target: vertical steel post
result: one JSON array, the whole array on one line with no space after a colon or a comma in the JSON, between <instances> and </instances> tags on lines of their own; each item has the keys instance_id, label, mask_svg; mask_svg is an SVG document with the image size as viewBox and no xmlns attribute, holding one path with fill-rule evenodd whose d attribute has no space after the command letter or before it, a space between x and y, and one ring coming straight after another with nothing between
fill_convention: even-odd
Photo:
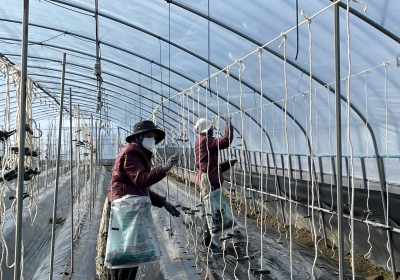
<instances>
[{"instance_id":1,"label":"vertical steel post","mask_svg":"<svg viewBox=\"0 0 400 280\"><path fill-rule=\"evenodd\" d=\"M64 91L65 70L66 58L66 54L63 52L62 69L61 89L60 98L59 120L58 137L57 153L56 168L55 188L54 193L54 201L53 210L52 227L51 248L50 259L49 280L52 280L53 276L54 257L55 235L56 220L57 208L58 188L59 178L60 158L61 148L62 124L63 103Z\"/></svg>"},{"instance_id":2,"label":"vertical steel post","mask_svg":"<svg viewBox=\"0 0 400 280\"><path fill-rule=\"evenodd\" d=\"M162 117L162 121L163 129L165 132L164 114L164 108L163 101L163 97L161 97L161 101ZM166 150L167 134L164 140L164 164L166 164L167 158ZM167 189L167 197L168 201L170 201L169 190L168 173L166 177ZM171 237L172 235L171 220L171 216L172 215L168 214L169 218L169 233Z\"/></svg>"},{"instance_id":3,"label":"vertical steel post","mask_svg":"<svg viewBox=\"0 0 400 280\"><path fill-rule=\"evenodd\" d=\"M73 184L73 154L72 133L72 91L70 87L69 90L69 111L70 123L69 121L70 126L69 130L70 136L70 189L71 201L70 199L71 205L70 204L71 210L71 244L70 242L71 248L70 256L71 260L70 267L70 272L73 273L73 231L74 227L73 212L73 203L74 199ZM77 175L79 174L78 172Z\"/></svg>"},{"instance_id":4,"label":"vertical steel post","mask_svg":"<svg viewBox=\"0 0 400 280\"><path fill-rule=\"evenodd\" d=\"M97 186L98 180L97 181L98 173L98 150L99 152L98 143L97 125L98 123L96 119L95 126L95 134L96 148L95 153L94 170L94 178L95 182L94 184L96 187L94 189L94 197L98 196L97 195Z\"/></svg>"},{"instance_id":5,"label":"vertical steel post","mask_svg":"<svg viewBox=\"0 0 400 280\"><path fill-rule=\"evenodd\" d=\"M345 269L344 254L343 213L343 201L342 178L342 155L341 122L341 107L340 72L340 41L339 10L339 2L333 6L334 14L334 54L335 98L335 119L336 141L336 166L337 170L336 174L337 178L336 180L337 184L337 208L338 230L339 277L339 280L345 280L345 275L344 273Z\"/></svg>"},{"instance_id":6,"label":"vertical steel post","mask_svg":"<svg viewBox=\"0 0 400 280\"><path fill-rule=\"evenodd\" d=\"M270 168L269 155L270 154L266 153L266 163L267 175L270 175ZM261 159L262 159L262 155L264 154L260 153ZM260 161L262 162L262 160Z\"/></svg>"},{"instance_id":7,"label":"vertical steel post","mask_svg":"<svg viewBox=\"0 0 400 280\"><path fill-rule=\"evenodd\" d=\"M288 164L288 177L293 178L294 178L293 175L292 159L292 157L293 156L289 155Z\"/></svg>"},{"instance_id":8,"label":"vertical steel post","mask_svg":"<svg viewBox=\"0 0 400 280\"><path fill-rule=\"evenodd\" d=\"M297 155L298 166L299 170L299 179L302 180L303 180L302 168L301 163L301 159L300 155Z\"/></svg>"},{"instance_id":9,"label":"vertical steel post","mask_svg":"<svg viewBox=\"0 0 400 280\"><path fill-rule=\"evenodd\" d=\"M360 158L361 164L362 177L363 187L365 189L367 189L366 171L365 162L365 158Z\"/></svg>"},{"instance_id":10,"label":"vertical steel post","mask_svg":"<svg viewBox=\"0 0 400 280\"><path fill-rule=\"evenodd\" d=\"M333 156L329 157L331 158L332 172L331 182L333 185L337 185L336 179L336 175L335 160Z\"/></svg>"},{"instance_id":11,"label":"vertical steel post","mask_svg":"<svg viewBox=\"0 0 400 280\"><path fill-rule=\"evenodd\" d=\"M41 139L39 136L38 141L38 169L40 172L41 168L39 167L41 167L40 163L41 153ZM37 177L37 181L38 193L40 189L40 179L38 175ZM40 122L39 124L39 132L40 130ZM40 133L39 134L40 136Z\"/></svg>"},{"instance_id":12,"label":"vertical steel post","mask_svg":"<svg viewBox=\"0 0 400 280\"><path fill-rule=\"evenodd\" d=\"M26 110L26 99L27 65L28 43L28 34L29 12L29 0L23 0L23 11L22 34L21 64L20 91L20 108L19 131L18 148L19 146L18 163L18 174L17 197L17 218L15 236L15 251L14 255L15 259L14 274L14 280L20 280L21 276L21 260L22 230L23 194L24 174L25 138Z\"/></svg>"},{"instance_id":13,"label":"vertical steel post","mask_svg":"<svg viewBox=\"0 0 400 280\"><path fill-rule=\"evenodd\" d=\"M77 117L77 124L76 131L77 143L78 145L76 146L77 152L77 174L80 174L80 153L81 149L79 145L80 141L80 117L79 113L80 113L79 109L79 105L78 104ZM79 201L78 189L79 191L79 176L76 176L76 187L77 193L76 195ZM84 183L85 181L85 176L87 175L84 175Z\"/></svg>"},{"instance_id":14,"label":"vertical steel post","mask_svg":"<svg viewBox=\"0 0 400 280\"><path fill-rule=\"evenodd\" d=\"M320 157L318 157L319 166L320 182L323 183L324 183L324 174L323 169L322 158Z\"/></svg>"},{"instance_id":15,"label":"vertical steel post","mask_svg":"<svg viewBox=\"0 0 400 280\"><path fill-rule=\"evenodd\" d=\"M49 145L50 147L50 132L48 132L47 136L46 153L46 174L45 183L45 187L47 190L48 173L49 166L48 162L49 164L50 154L50 150Z\"/></svg>"},{"instance_id":16,"label":"vertical steel post","mask_svg":"<svg viewBox=\"0 0 400 280\"><path fill-rule=\"evenodd\" d=\"M91 114L90 125L90 200L89 219L91 220L92 209L94 206L94 201L93 192L94 188L93 183L93 117Z\"/></svg>"}]
</instances>

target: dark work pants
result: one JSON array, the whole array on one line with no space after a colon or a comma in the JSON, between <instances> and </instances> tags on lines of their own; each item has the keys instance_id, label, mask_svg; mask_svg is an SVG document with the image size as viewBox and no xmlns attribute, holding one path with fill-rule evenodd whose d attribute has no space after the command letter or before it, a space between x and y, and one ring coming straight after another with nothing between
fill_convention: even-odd
<instances>
[{"instance_id":1,"label":"dark work pants","mask_svg":"<svg viewBox=\"0 0 400 280\"><path fill-rule=\"evenodd\" d=\"M133 268L128 268L118 269L114 270L114 279L117 280L135 280L138 268L139 267L135 267Z\"/></svg>"}]
</instances>

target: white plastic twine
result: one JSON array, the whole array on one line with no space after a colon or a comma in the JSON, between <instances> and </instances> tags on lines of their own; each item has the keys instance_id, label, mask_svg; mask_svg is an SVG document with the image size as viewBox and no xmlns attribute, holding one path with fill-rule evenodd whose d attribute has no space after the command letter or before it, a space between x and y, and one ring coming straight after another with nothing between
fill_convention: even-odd
<instances>
[{"instance_id":1,"label":"white plastic twine","mask_svg":"<svg viewBox=\"0 0 400 280\"><path fill-rule=\"evenodd\" d=\"M284 116L285 132L286 150L287 158L287 162L289 165L290 160L289 151L290 153L289 146L288 132L287 109L288 94L287 77L287 72L286 49L286 35L282 37L285 39L283 40L284 46L284 72L285 94L285 100L284 104L285 112ZM290 279L293 279L293 271L292 248L292 203L291 182L291 178L290 174L288 174L289 182L288 181L289 195L289 242L290 272ZM284 186L285 192L286 192L286 186ZM284 173L283 169L283 175L285 179ZM286 198L286 193L285 195Z\"/></svg>"},{"instance_id":2,"label":"white plastic twine","mask_svg":"<svg viewBox=\"0 0 400 280\"><path fill-rule=\"evenodd\" d=\"M389 64L387 61L385 64L384 62L385 68L385 114L386 120L385 118L386 124L386 172L385 170L386 178L386 183L385 181L386 187L386 204L387 202L386 209L386 226L389 226L389 204L390 200L389 199L389 195L390 191L388 181L388 174L389 176L388 168L389 164L388 159L388 152L389 154L388 145L388 108L387 87L387 67ZM390 252L390 239L388 238L387 244L387 248L389 253L389 257L387 263L387 267L390 272L390 268L389 263L391 259ZM393 271L394 276L395 275L396 271Z\"/></svg>"},{"instance_id":3,"label":"white plastic twine","mask_svg":"<svg viewBox=\"0 0 400 280\"><path fill-rule=\"evenodd\" d=\"M264 269L263 268L263 231L264 213L263 184L263 165L262 161L263 149L263 132L261 129L260 134L260 169L259 176L260 180L259 187L259 192L261 196L261 210L260 237L260 253L261 251L260 260L260 270ZM262 106L263 102L263 90L262 67L262 57L263 49L259 47L259 61L260 83L260 125L263 129L263 110ZM262 276L263 275L260 275L260 280ZM255 162L256 164L256 160L255 158ZM266 192L267 194L267 189Z\"/></svg>"},{"instance_id":4,"label":"white plastic twine","mask_svg":"<svg viewBox=\"0 0 400 280\"><path fill-rule=\"evenodd\" d=\"M308 22L307 20L302 21L304 22L299 23L285 32L283 32L278 36L274 38L265 44L259 47L263 48L269 45L275 41L282 37L282 34L287 34L292 31L297 29L300 26ZM246 58L257 52L259 48L258 48L239 59L222 69L216 73L214 74L218 74L222 72L227 72L229 68L230 68L234 65L240 61L242 61ZM319 11L307 19L311 19L317 16L327 10L331 7L340 2L342 0L337 0ZM164 99L163 102L164 102L174 97L174 96L183 94L186 90L188 90L197 85L194 85L172 96L167 99ZM199 84L203 84L201 83L207 82L210 77L207 78L199 82L197 83ZM161 52L161 47L160 50Z\"/></svg>"},{"instance_id":5,"label":"white plastic twine","mask_svg":"<svg viewBox=\"0 0 400 280\"><path fill-rule=\"evenodd\" d=\"M239 77L240 95L240 99L241 121L241 147L242 161L243 183L244 196L245 206L245 218L246 240L246 256L249 256L249 238L247 226L247 206L246 185L246 171L245 160L244 144L245 146L244 137L244 123L243 110L242 112L243 106L243 102L242 104L243 99L242 78L242 73L245 69L245 66L242 60L239 63ZM248 261L248 276L250 280L250 261Z\"/></svg>"},{"instance_id":6,"label":"white plastic twine","mask_svg":"<svg viewBox=\"0 0 400 280\"><path fill-rule=\"evenodd\" d=\"M331 141L331 123L330 96L331 92L330 94L329 86L327 86L328 106L329 110L328 119L329 126L328 128L329 148L329 153L330 157L332 156ZM330 169L331 178L330 183L331 203L331 213L333 210L334 201L333 190L333 179L334 175L333 171L333 167L331 157L330 159L330 165L329 163ZM332 252L333 254L331 258L335 257L335 253L334 246L336 242L335 239L335 235L333 231L333 227L331 221L334 215L333 216L333 212L330 217L328 222L331 230L332 236L332 242L333 244L332 248Z\"/></svg>"},{"instance_id":7,"label":"white plastic twine","mask_svg":"<svg viewBox=\"0 0 400 280\"><path fill-rule=\"evenodd\" d=\"M317 238L317 234L315 226L314 209L314 189L315 185L313 164L314 158L313 136L312 125L312 107L313 103L312 72L312 42L311 23L311 19L306 16L302 9L301 13L305 18L308 23L309 43L309 58L310 76L309 80L310 90L309 89L310 95L309 118L310 130L310 134L309 134L311 150L310 151L310 159L311 163L309 172L311 177L311 195L312 193L311 202L311 227L314 239L315 255L312 268L312 278L315 279L314 271L318 255Z\"/></svg>"},{"instance_id":8,"label":"white plastic twine","mask_svg":"<svg viewBox=\"0 0 400 280\"><path fill-rule=\"evenodd\" d=\"M347 0L346 20L347 28L347 44L348 66L348 74L346 86L347 98L347 142L350 149L351 163L351 194L350 217L350 236L349 236L351 247L350 251L351 257L352 276L353 280L355 280L355 271L354 248L354 171L353 152L353 148L350 136L350 87L351 65L351 60L350 37L350 24L349 20L350 12L349 14L350 4L350 0Z\"/></svg>"},{"instance_id":9,"label":"white plastic twine","mask_svg":"<svg viewBox=\"0 0 400 280\"><path fill-rule=\"evenodd\" d=\"M236 184L233 176L234 172L233 173L234 166L230 166L229 172L230 176L230 188L229 192L230 198L230 204L229 206L232 213L232 225L231 229L233 233L233 230L235 222L235 217L233 213L232 198L233 197L232 190ZM230 106L229 108L230 100L230 88L229 84L230 72L230 68L229 66L226 70L226 77L225 75L226 81L227 99L226 103L227 107L227 117L231 116L230 115ZM233 150L232 143L230 144L227 151L228 156L228 160L232 158ZM232 239L231 239L227 242L232 242L232 244L237 260L238 256L238 255L234 241L233 237ZM238 264L237 262L234 271L234 276L236 279L236 271ZM229 140L233 131L232 132L229 128ZM234 190L235 194L236 202L237 204L236 187ZM232 125L233 123L233 115L230 121L231 123ZM226 269L226 267L225 266L223 272L224 273Z\"/></svg>"},{"instance_id":10,"label":"white plastic twine","mask_svg":"<svg viewBox=\"0 0 400 280\"><path fill-rule=\"evenodd\" d=\"M301 171L299 168L299 164L298 159L296 155L296 138L295 127L294 124L292 128L293 130L293 136L294 138L293 143L294 141L293 148L294 153L293 158L294 158L296 163L295 168L295 170L298 170L300 176ZM296 228L296 238L300 237L299 236L299 229L297 225L299 216L297 208L298 204L299 203L296 203L295 206L295 211L296 215L294 227ZM295 201L297 202L298 199L297 195L298 179L296 175L295 178ZM296 101L294 97L292 97L293 105L292 103L293 109L293 116L295 116L295 103Z\"/></svg>"},{"instance_id":11,"label":"white plastic twine","mask_svg":"<svg viewBox=\"0 0 400 280\"><path fill-rule=\"evenodd\" d=\"M368 129L367 125L369 122L368 107L368 103L367 84L368 80L367 77L370 72L366 70L365 75L365 84L364 88L365 92L365 98L366 102L365 106L366 110L366 118L365 129L366 145L367 149L366 160L366 167L367 193L367 212L366 221L368 220L370 213L371 215L369 202L370 198L370 181L368 178L369 158L369 144ZM366 254L365 253L364 258L369 259L371 256L372 247L372 243L370 241L371 234L370 230L370 226L369 223L366 223L368 232L368 236L367 241L370 247Z\"/></svg>"},{"instance_id":12,"label":"white plastic twine","mask_svg":"<svg viewBox=\"0 0 400 280\"><path fill-rule=\"evenodd\" d=\"M216 129L217 131L216 130L217 137L219 137L220 127L220 108L219 98L218 78L218 74L219 73L211 75L216 78L215 79L216 88L217 106ZM218 178L220 186L221 193L220 198L220 210L222 207L222 195L224 195L224 192L222 187L222 183L220 180L220 170L219 166L221 161L220 154L219 140L217 140L217 151L218 155L217 160L217 164ZM223 248L223 258L224 266L222 274L222 278L224 278L224 275L226 268L227 265L225 257L225 248ZM225 216L221 215L222 227L221 232L221 236L224 236L224 217Z\"/></svg>"},{"instance_id":13,"label":"white plastic twine","mask_svg":"<svg viewBox=\"0 0 400 280\"><path fill-rule=\"evenodd\" d=\"M205 98L206 96L205 105L205 118L208 119L208 83L208 79L204 82L203 87L205 86ZM207 266L206 270L206 274L205 278L207 279L209 271L209 256L211 249L210 249L212 242L212 237L207 247L207 251L206 266ZM205 137L206 141L207 156L208 160L207 165L207 169L206 173L209 174L210 155L209 146L208 136ZM206 177L208 181L208 185L212 186L209 180L209 176L207 175ZM209 197L211 197L211 187L209 190ZM200 160L201 156L199 156L199 167L200 165ZM211 209L211 205L207 208ZM210 205L211 204L211 200L209 200ZM200 150L200 146L199 144L199 148Z\"/></svg>"}]
</instances>

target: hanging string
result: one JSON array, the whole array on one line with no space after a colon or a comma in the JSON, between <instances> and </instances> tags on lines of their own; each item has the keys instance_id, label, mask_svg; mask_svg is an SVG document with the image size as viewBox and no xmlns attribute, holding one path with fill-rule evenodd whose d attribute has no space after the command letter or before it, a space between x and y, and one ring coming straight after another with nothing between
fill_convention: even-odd
<instances>
[{"instance_id":1,"label":"hanging string","mask_svg":"<svg viewBox=\"0 0 400 280\"><path fill-rule=\"evenodd\" d=\"M284 128L286 147L287 163L289 164L290 160L289 151L290 153L289 146L288 131L287 108L288 96L287 73L286 48L287 44L286 43L286 34L283 41L284 49L283 51L284 55L284 77L285 93L284 112L285 110L284 119L284 124L285 128ZM292 175L288 174L288 178L289 180L288 184L289 192L289 251L290 273L290 279L293 279L293 270L292 241L292 204L291 181L291 176ZM285 170L283 169L284 184L285 196L286 198L286 181ZM296 8L298 3L296 2ZM283 162L281 166L284 166ZM297 53L296 56L297 59ZM289 172L289 167L288 170Z\"/></svg>"},{"instance_id":2,"label":"hanging string","mask_svg":"<svg viewBox=\"0 0 400 280\"><path fill-rule=\"evenodd\" d=\"M260 47L263 48L269 45L282 37L282 34L287 34L302 25L308 22L305 19L304 21L296 25L285 32L283 32L278 36L274 38L262 46ZM216 73L214 74L220 74L218 73L225 72L226 74L227 69L238 63L238 61L243 61L243 60L257 52L258 52L258 48L239 59L224 68L220 70ZM342 0L337 0L319 11L313 15L308 18L311 19L319 15L333 6L341 1ZM209 83L208 82L210 75L207 78L197 83L199 84L203 84L205 82ZM176 94L176 95L180 95L184 93L185 91L189 89L190 88L188 88L184 90ZM167 99L163 100L165 101L168 100L174 96L172 96ZM196 85L194 85L190 87L194 87Z\"/></svg>"},{"instance_id":3,"label":"hanging string","mask_svg":"<svg viewBox=\"0 0 400 280\"><path fill-rule=\"evenodd\" d=\"M386 226L389 226L389 205L390 201L389 197L390 191L390 186L388 183L388 179L389 173L388 168L389 164L388 153L389 155L388 144L389 140L388 139L388 107L387 86L387 67L390 63L385 63L385 117L386 127L385 131L386 141L386 168L385 172L386 176L386 203L387 201L386 210ZM390 272L390 270L389 262L391 261L390 248L390 240L388 237L387 245L387 249L389 253L389 257L387 263L387 267ZM395 275L397 271L393 271L393 275Z\"/></svg>"},{"instance_id":4,"label":"hanging string","mask_svg":"<svg viewBox=\"0 0 400 280\"><path fill-rule=\"evenodd\" d=\"M330 167L330 172L331 176L330 181L330 187L331 199L330 212L331 210L332 214L330 217L328 222L331 230L332 236L333 234L332 241L333 245L331 249L333 254L331 258L334 258L335 254L335 250L334 249L336 242L335 237L336 239L336 237L333 231L333 227L331 221L334 216L333 213L334 200L333 191L333 182L335 174L333 173L334 168L332 160L331 138L331 120L330 91L329 86L327 86L328 106L329 111L328 118L329 127L328 128L328 136L329 140L328 145L329 143Z\"/></svg>"},{"instance_id":5,"label":"hanging string","mask_svg":"<svg viewBox=\"0 0 400 280\"><path fill-rule=\"evenodd\" d=\"M372 213L370 209L370 181L368 177L369 163L369 145L368 128L367 124L369 123L368 106L368 102L367 85L368 80L367 77L370 72L366 70L365 75L365 85L364 87L366 104L365 109L366 107L366 116L365 129L366 145L367 149L366 162L366 169L367 191L367 202L366 200L367 208L367 215L365 220L368 221L370 214ZM371 236L370 227L369 223L365 223L367 224L368 236L367 241L370 247L366 254L365 253L364 258L369 259L371 256L372 247L372 243L370 241Z\"/></svg>"},{"instance_id":6,"label":"hanging string","mask_svg":"<svg viewBox=\"0 0 400 280\"><path fill-rule=\"evenodd\" d=\"M263 164L262 160L263 150L263 131L260 131L260 167L259 176L260 180L259 187L259 192L261 200L261 205L260 234L260 270L263 270L263 234L264 212L264 191ZM263 100L263 89L262 66L262 57L263 49L259 47L259 61L260 83L260 127L262 128L264 127L263 120L263 106L262 108ZM255 158L255 165L257 163ZM265 192L267 194L267 187ZM261 280L261 274L260 277Z\"/></svg>"},{"instance_id":7,"label":"hanging string","mask_svg":"<svg viewBox=\"0 0 400 280\"><path fill-rule=\"evenodd\" d=\"M353 147L350 136L350 87L351 65L351 60L350 37L350 15L349 11L350 7L350 0L347 0L346 20L347 30L347 44L348 66L348 74L346 86L347 98L347 143L350 148L351 164L350 162L351 167L351 194L350 217L350 224L351 222L350 231L350 238L351 247L350 251L351 257L352 279L355 280L355 275L354 242L354 172L353 151ZM347 174L350 171L350 170L347 170Z\"/></svg>"},{"instance_id":8,"label":"hanging string","mask_svg":"<svg viewBox=\"0 0 400 280\"><path fill-rule=\"evenodd\" d=\"M314 170L313 166L314 158L313 135L312 116L313 94L312 83L312 43L311 22L311 18L306 16L302 9L301 13L305 18L308 23L309 41L309 62L310 72L309 79L310 91L309 89L310 95L309 116L310 132L309 136L310 140L310 160L311 164L309 166L310 169L309 172L311 179L311 228L314 240L315 254L312 269L312 278L315 279L315 273L314 271L318 255L317 236L315 225L314 208L314 200L315 202L314 193L315 182L314 177Z\"/></svg>"}]
</instances>

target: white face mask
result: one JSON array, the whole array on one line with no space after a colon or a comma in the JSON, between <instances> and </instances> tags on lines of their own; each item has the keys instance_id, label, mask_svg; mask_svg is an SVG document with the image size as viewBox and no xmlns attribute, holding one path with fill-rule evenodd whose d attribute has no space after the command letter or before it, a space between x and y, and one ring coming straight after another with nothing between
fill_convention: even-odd
<instances>
[{"instance_id":1,"label":"white face mask","mask_svg":"<svg viewBox=\"0 0 400 280\"><path fill-rule=\"evenodd\" d=\"M147 150L152 151L155 144L155 138L144 138L142 144Z\"/></svg>"}]
</instances>

